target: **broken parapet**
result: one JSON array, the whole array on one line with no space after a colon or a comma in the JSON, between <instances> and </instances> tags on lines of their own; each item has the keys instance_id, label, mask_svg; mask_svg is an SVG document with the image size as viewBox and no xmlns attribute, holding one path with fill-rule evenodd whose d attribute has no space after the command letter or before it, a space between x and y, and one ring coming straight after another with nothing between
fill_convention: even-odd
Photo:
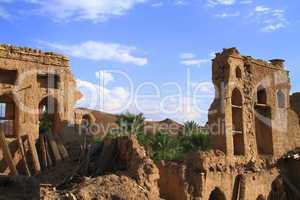
<instances>
[{"instance_id":1,"label":"broken parapet","mask_svg":"<svg viewBox=\"0 0 300 200\"><path fill-rule=\"evenodd\" d=\"M0 47L0 58L12 59L14 60L25 61L42 64L45 65L51 65L56 66L69 67L69 59L66 57L62 55L51 52L42 52L41 50L37 49L28 48L12 46L12 45L1 44Z\"/></svg>"}]
</instances>

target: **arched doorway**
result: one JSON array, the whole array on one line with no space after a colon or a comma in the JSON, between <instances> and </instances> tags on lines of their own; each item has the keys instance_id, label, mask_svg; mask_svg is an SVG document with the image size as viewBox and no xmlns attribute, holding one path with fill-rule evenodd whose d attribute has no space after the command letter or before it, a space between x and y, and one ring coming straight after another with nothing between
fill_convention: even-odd
<instances>
[{"instance_id":1,"label":"arched doorway","mask_svg":"<svg viewBox=\"0 0 300 200\"><path fill-rule=\"evenodd\" d=\"M236 88L232 91L231 103L232 101L232 129L233 139L234 151L234 155L244 155L245 153L245 149L243 129L243 101L241 92Z\"/></svg>"},{"instance_id":2,"label":"arched doorway","mask_svg":"<svg viewBox=\"0 0 300 200\"><path fill-rule=\"evenodd\" d=\"M226 200L225 194L217 187L211 192L211 193L209 197L209 200Z\"/></svg>"},{"instance_id":3,"label":"arched doorway","mask_svg":"<svg viewBox=\"0 0 300 200\"><path fill-rule=\"evenodd\" d=\"M14 137L18 134L16 132L17 130L17 120L16 122L17 116L17 109L12 95L10 94L5 94L1 96L0 97L0 124L1 128L4 132L5 136L10 137Z\"/></svg>"},{"instance_id":4,"label":"arched doorway","mask_svg":"<svg viewBox=\"0 0 300 200\"><path fill-rule=\"evenodd\" d=\"M40 160L43 170L52 166L56 164L63 159L61 157L66 157L64 148L61 142L57 142L59 137L58 136L60 129L60 120L58 112L58 103L55 98L51 96L47 96L40 101L39 106L39 140L37 143L37 147L39 151Z\"/></svg>"},{"instance_id":5,"label":"arched doorway","mask_svg":"<svg viewBox=\"0 0 300 200\"><path fill-rule=\"evenodd\" d=\"M58 111L58 105L57 101L54 97L50 96L47 96L40 101L39 106L39 115L40 129L40 133L43 132L50 130L54 133L57 135L60 129L60 121Z\"/></svg>"}]
</instances>

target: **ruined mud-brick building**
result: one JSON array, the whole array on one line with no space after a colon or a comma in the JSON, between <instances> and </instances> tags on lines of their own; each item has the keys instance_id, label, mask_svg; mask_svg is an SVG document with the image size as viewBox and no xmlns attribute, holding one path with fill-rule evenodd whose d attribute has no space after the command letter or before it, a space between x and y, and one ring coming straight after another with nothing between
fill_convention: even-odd
<instances>
[{"instance_id":1,"label":"ruined mud-brick building","mask_svg":"<svg viewBox=\"0 0 300 200\"><path fill-rule=\"evenodd\" d=\"M209 110L209 117L210 138L213 151L194 154L187 158L183 165L163 163L159 166L161 178L160 184L162 198L178 200L186 199L221 200L244 200L283 199L286 194L283 190L281 177L283 172L289 170L279 170L277 165L278 159L288 152L300 146L300 96L298 92L290 96L291 85L288 72L284 66L284 61L279 59L272 60L268 62L241 55L236 48L224 49L222 53L217 53L212 65L212 78L216 92L215 98ZM293 199L300 199L295 196Z\"/></svg>"},{"instance_id":2,"label":"ruined mud-brick building","mask_svg":"<svg viewBox=\"0 0 300 200\"><path fill-rule=\"evenodd\" d=\"M51 52L42 52L39 50L28 48L21 48L8 45L0 45L0 121L1 129L4 133L9 145L14 162L18 165L20 160L19 148L16 141L18 137L22 139L24 143L28 144L31 153L34 160L38 159L35 147L35 142L39 136L39 123L42 117L41 113L47 109L51 122L54 134L62 134L67 131L68 124L74 123L74 105L80 94L76 89L76 84L71 72L68 58ZM7 168L0 154L0 159L1 173L7 174ZM39 166L35 166L35 170L39 171Z\"/></svg>"},{"instance_id":3,"label":"ruined mud-brick building","mask_svg":"<svg viewBox=\"0 0 300 200\"><path fill-rule=\"evenodd\" d=\"M240 55L237 49L234 48L230 49L226 49L221 53L216 55L216 57L213 61L212 71L213 77L212 76L216 91L216 96L209 110L209 120L214 148L222 150L227 156L234 157L242 156L249 158L260 156L271 156L275 158L279 158L288 151L300 146L299 113L299 95L295 94L290 97L290 92L291 86L289 77L289 73L284 66L284 60L278 59L270 60L270 62L255 59L251 57Z\"/></svg>"}]
</instances>

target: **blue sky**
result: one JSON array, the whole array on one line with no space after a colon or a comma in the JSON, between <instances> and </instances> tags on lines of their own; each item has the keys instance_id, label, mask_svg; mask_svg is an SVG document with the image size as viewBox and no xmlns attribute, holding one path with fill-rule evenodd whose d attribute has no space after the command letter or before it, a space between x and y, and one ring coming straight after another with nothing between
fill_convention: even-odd
<instances>
[{"instance_id":1,"label":"blue sky","mask_svg":"<svg viewBox=\"0 0 300 200\"><path fill-rule=\"evenodd\" d=\"M47 51L54 51L70 56L72 69L79 88L85 96L77 106L85 106L110 112L120 112L126 110L137 112L142 110L148 118L158 120L168 117L181 121L192 119L204 123L208 117L206 111L213 97L214 92L210 82L211 78L211 60L213 53L229 47L237 47L242 54L264 59L281 58L285 59L287 68L291 71L292 92L300 91L300 57L298 52L300 41L300 17L299 13L300 3L296 0L76 0L0 0L0 42L23 46L37 47ZM200 82L197 92L199 96L194 105L191 101L192 92ZM162 92L160 96L140 96L157 94L156 87ZM134 89L132 90L124 72L132 81ZM175 83L181 88L180 98L175 98L179 91ZM128 100L137 97L131 92L138 92L139 99ZM190 86L185 85L190 74Z\"/></svg>"}]
</instances>

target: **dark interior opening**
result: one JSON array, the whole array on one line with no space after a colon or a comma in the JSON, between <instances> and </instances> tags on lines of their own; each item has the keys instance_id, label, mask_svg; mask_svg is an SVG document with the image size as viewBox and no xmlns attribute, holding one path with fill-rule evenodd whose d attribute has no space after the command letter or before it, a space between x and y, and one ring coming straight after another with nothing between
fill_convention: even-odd
<instances>
[{"instance_id":1,"label":"dark interior opening","mask_svg":"<svg viewBox=\"0 0 300 200\"><path fill-rule=\"evenodd\" d=\"M55 74L38 74L37 77L37 81L40 87L43 88L49 88L58 89L59 87L60 78L59 75Z\"/></svg>"},{"instance_id":2,"label":"dark interior opening","mask_svg":"<svg viewBox=\"0 0 300 200\"><path fill-rule=\"evenodd\" d=\"M5 84L15 85L17 78L17 70L10 70L0 69L0 83Z\"/></svg>"},{"instance_id":3,"label":"dark interior opening","mask_svg":"<svg viewBox=\"0 0 300 200\"><path fill-rule=\"evenodd\" d=\"M0 98L0 127L4 132L5 136L10 137L14 137L15 135L15 118L16 116L15 111L16 113L15 105L14 101L11 95L2 95Z\"/></svg>"},{"instance_id":4,"label":"dark interior opening","mask_svg":"<svg viewBox=\"0 0 300 200\"><path fill-rule=\"evenodd\" d=\"M237 88L233 90L232 95L232 129L233 139L234 151L234 155L244 155L245 153L243 127L243 109L242 96L240 91Z\"/></svg>"},{"instance_id":5,"label":"dark interior opening","mask_svg":"<svg viewBox=\"0 0 300 200\"><path fill-rule=\"evenodd\" d=\"M272 131L272 127L271 118L272 120L271 108L268 106L262 106L256 105L255 108L255 127L256 135L257 149L259 154L264 155L272 155L273 153L273 146Z\"/></svg>"},{"instance_id":6,"label":"dark interior opening","mask_svg":"<svg viewBox=\"0 0 300 200\"><path fill-rule=\"evenodd\" d=\"M226 200L226 198L224 194L219 188L215 188L211 193L209 199L210 200Z\"/></svg>"},{"instance_id":7,"label":"dark interior opening","mask_svg":"<svg viewBox=\"0 0 300 200\"><path fill-rule=\"evenodd\" d=\"M258 86L257 93L257 103L260 104L267 104L267 96L266 89L260 86L259 88Z\"/></svg>"},{"instance_id":8,"label":"dark interior opening","mask_svg":"<svg viewBox=\"0 0 300 200\"><path fill-rule=\"evenodd\" d=\"M41 133L45 132L49 130L55 132L58 130L59 124L59 116L57 110L57 100L54 98L50 96L48 97L46 97L40 101L39 106L39 115L40 133Z\"/></svg>"}]
</instances>

